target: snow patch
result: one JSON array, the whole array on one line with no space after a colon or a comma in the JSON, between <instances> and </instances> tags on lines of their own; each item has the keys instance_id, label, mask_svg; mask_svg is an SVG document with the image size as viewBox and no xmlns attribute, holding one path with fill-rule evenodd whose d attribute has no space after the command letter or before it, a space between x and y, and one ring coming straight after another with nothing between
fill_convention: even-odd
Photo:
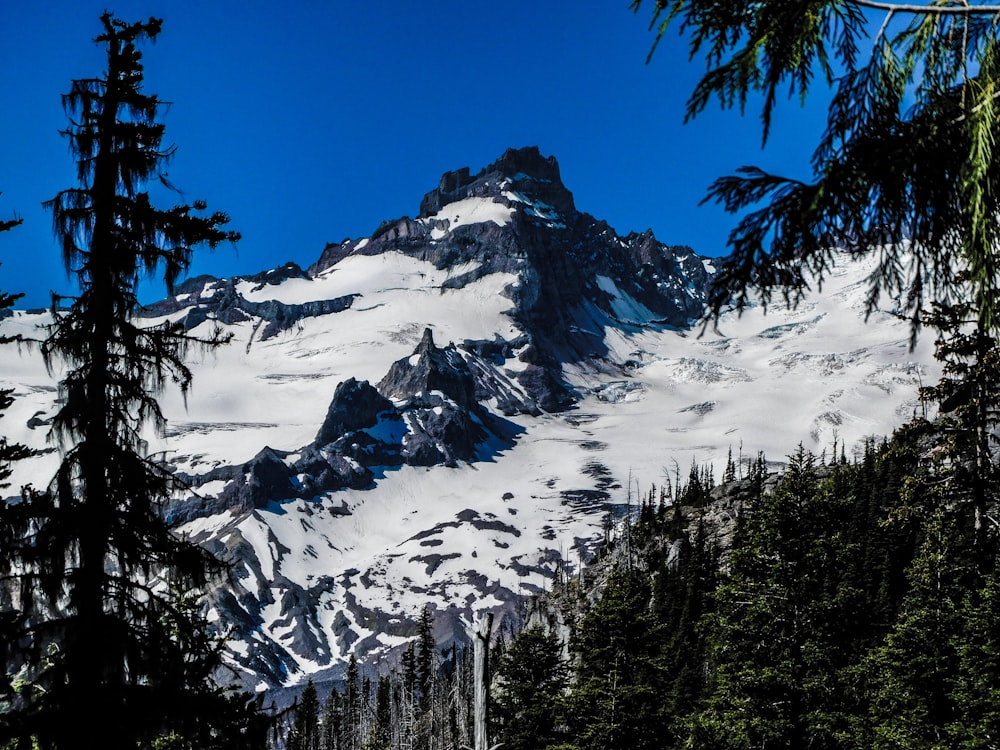
<instances>
[{"instance_id":1,"label":"snow patch","mask_svg":"<svg viewBox=\"0 0 1000 750\"><path fill-rule=\"evenodd\" d=\"M470 197L445 205L436 215L420 220L426 223L432 224L431 239L440 240L450 232L461 226L490 222L503 226L510 223L514 208L490 199L475 197ZM436 225L440 223L445 223L446 229Z\"/></svg>"}]
</instances>

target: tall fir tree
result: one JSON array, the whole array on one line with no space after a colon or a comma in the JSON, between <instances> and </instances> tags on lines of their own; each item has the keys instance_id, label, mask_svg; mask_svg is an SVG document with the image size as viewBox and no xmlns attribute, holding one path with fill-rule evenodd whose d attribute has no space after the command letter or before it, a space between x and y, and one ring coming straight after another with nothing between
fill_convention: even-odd
<instances>
[{"instance_id":1,"label":"tall fir tree","mask_svg":"<svg viewBox=\"0 0 1000 750\"><path fill-rule=\"evenodd\" d=\"M343 740L340 747L344 750L357 750L361 745L360 737L361 729L361 709L362 705L359 669L355 654L352 651L345 676L345 684L343 702L343 719L342 724Z\"/></svg>"},{"instance_id":2,"label":"tall fir tree","mask_svg":"<svg viewBox=\"0 0 1000 750\"><path fill-rule=\"evenodd\" d=\"M712 664L711 691L700 710L689 723L689 740L696 746L727 748L780 747L832 747L843 688L837 682L838 669L849 660L843 651L849 625L847 619L861 597L858 591L838 588L834 575L847 562L836 531L850 517L842 500L829 494L818 480L814 457L801 448L789 458L788 472L773 494L763 496L746 513L731 555L731 567L715 595L715 610L707 614L709 656Z\"/></svg>"},{"instance_id":3,"label":"tall fir tree","mask_svg":"<svg viewBox=\"0 0 1000 750\"><path fill-rule=\"evenodd\" d=\"M1000 619L1000 584L995 569L987 576L983 586L966 594L959 613L965 626L956 644L959 663L958 672L952 682L951 698L956 706L956 719L947 726L947 735L952 746L970 750L987 750L1000 742L1000 630L996 627Z\"/></svg>"},{"instance_id":4,"label":"tall fir tree","mask_svg":"<svg viewBox=\"0 0 1000 750\"><path fill-rule=\"evenodd\" d=\"M63 101L71 125L64 133L76 158L79 187L64 190L48 203L67 270L77 278L80 291L65 312L53 305L53 322L41 350L50 367L66 364L52 433L63 449L63 460L49 489L3 510L0 545L6 588L26 617L16 653L5 663L7 675L16 670L23 686L0 724L0 738L15 737L60 750L91 741L111 750L129 750L167 741L182 747L251 746L260 739L252 712L245 713L212 679L220 665L220 646L199 611L199 594L216 562L204 550L173 534L158 511L175 485L167 468L148 454L143 430L165 426L155 395L169 382L186 391L192 377L182 358L190 344L219 344L217 333L199 342L175 324L138 325L132 317L138 308L137 285L143 273L162 274L169 289L187 268L194 248L239 238L221 227L229 220L222 212L203 216L204 203L157 209L144 189L148 179L159 177L175 149L162 146L161 100L142 91L143 69L138 45L158 37L161 20L127 23L105 12L95 42L105 48L108 64L102 76L75 80Z\"/></svg>"},{"instance_id":5,"label":"tall fir tree","mask_svg":"<svg viewBox=\"0 0 1000 750\"><path fill-rule=\"evenodd\" d=\"M867 678L866 693L870 706L856 721L856 739L860 745L875 748L942 748L951 746L945 728L960 721L960 713L951 696L960 660L957 647L962 629L958 602L970 581L955 568L961 566L961 552L955 548L957 538L947 511L939 506L933 510L924 530L925 538L909 570L910 586L895 624L885 640L867 656L862 667Z\"/></svg>"},{"instance_id":6,"label":"tall fir tree","mask_svg":"<svg viewBox=\"0 0 1000 750\"><path fill-rule=\"evenodd\" d=\"M320 750L322 735L320 724L320 713L318 695L313 680L309 679L296 704L294 720L286 741L286 750Z\"/></svg>"}]
</instances>

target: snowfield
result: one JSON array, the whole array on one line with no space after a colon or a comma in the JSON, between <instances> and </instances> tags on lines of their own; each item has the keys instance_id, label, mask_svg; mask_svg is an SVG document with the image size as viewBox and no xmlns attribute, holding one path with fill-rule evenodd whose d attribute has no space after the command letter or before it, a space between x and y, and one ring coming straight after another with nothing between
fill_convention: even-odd
<instances>
[{"instance_id":1,"label":"snowfield","mask_svg":"<svg viewBox=\"0 0 1000 750\"><path fill-rule=\"evenodd\" d=\"M405 641L403 621L429 604L463 622L480 609L509 607L516 596L546 589L558 564L579 565L602 536L609 511L695 464L710 464L720 474L728 453L750 459L759 451L778 462L800 442L813 451L831 450L835 440L855 456L866 438L888 434L897 424L923 413L916 389L937 377L928 336L911 353L906 326L885 312L863 322L864 265L846 265L825 289L797 310L776 309L724 316L715 330L674 331L652 325L642 306L605 279L597 280L622 314L599 331L615 368L578 362L564 370L579 402L566 412L507 417L520 431L512 447L483 445L480 460L458 466L388 468L370 489L338 491L312 500L279 501L243 514L223 513L193 521L180 530L199 540L248 547L241 585L261 603L259 631L232 643L233 659L262 648L283 648L292 682L338 665L357 643L371 650L388 649ZM241 281L241 292L249 298L298 302L360 293L359 302L344 312L309 319L266 341L257 339L253 321L229 326L235 339L226 347L191 358L195 386L185 401L175 392L161 398L170 426L151 446L180 470L193 474L249 460L266 446L292 452L315 438L337 383L351 376L376 382L393 361L410 355L427 326L441 344L469 339L514 339L518 333L502 290L516 278L495 273L459 289L441 288L449 273L417 259L392 254L351 257L313 280L297 279L253 289ZM46 420L54 413L55 382L31 347L5 353L0 382L15 389L16 400L0 424L4 435L48 453L16 466L12 484L45 486L59 458L47 440ZM20 313L2 322L2 333L37 337L47 316ZM288 605L287 594L292 591L317 593L315 610ZM221 492L223 482L207 483L198 488L203 495Z\"/></svg>"},{"instance_id":2,"label":"snowfield","mask_svg":"<svg viewBox=\"0 0 1000 750\"><path fill-rule=\"evenodd\" d=\"M910 351L908 326L886 309L863 319L868 264L847 260L797 310L749 308L741 318L731 313L705 329L685 325L714 265L689 249L664 246L649 233L619 237L606 225L576 211L553 160L528 149L510 152L478 175L451 172L453 191L432 191L434 214L396 223L407 231L342 243L319 269L197 283L159 306L149 322L184 321L193 334L208 334L219 321L233 340L218 350L192 353L193 388L186 396L170 390L159 397L168 425L164 435L148 434L150 449L191 480L192 490L173 499L179 509L194 508L177 530L232 562L233 580L210 592L211 618L231 637L228 659L243 672L245 686L261 688L341 675L349 654L385 659L412 634L419 611L432 607L437 639L461 638L477 613L487 609L516 620L526 596L550 588L557 573L588 561L609 526L640 496L701 464L722 475L728 455L750 462L760 452L777 465L800 444L818 454L844 448L848 457L925 410L917 390L939 376L930 335ZM0 387L13 387L15 400L0 422L0 434L39 450L38 457L15 464L10 486L47 486L59 462L60 447L49 440L48 425L57 407L59 367L48 373L35 346L7 347L0 362ZM338 386L352 378L376 385L395 365L416 369L432 358L422 347L429 329L438 361L462 365L488 385L476 406L462 407L438 385L390 401L367 389L386 408L366 426L317 442ZM433 431L435 420L479 435L466 461L359 463L376 446L445 439ZM0 321L0 334L39 339L49 315L18 312ZM573 402L562 410L536 408L531 391L554 372ZM311 468L325 463L366 480L313 495ZM415 398L427 401L422 410L398 411ZM564 307L540 311L539 300L554 300ZM565 296L539 285L566 283ZM266 476L289 474L263 488Z\"/></svg>"}]
</instances>

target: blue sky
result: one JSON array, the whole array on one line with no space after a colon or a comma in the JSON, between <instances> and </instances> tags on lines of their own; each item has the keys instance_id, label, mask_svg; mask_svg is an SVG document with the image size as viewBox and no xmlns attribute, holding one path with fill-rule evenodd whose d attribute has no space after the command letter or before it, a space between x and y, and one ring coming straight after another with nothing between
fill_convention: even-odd
<instances>
[{"instance_id":1,"label":"blue sky","mask_svg":"<svg viewBox=\"0 0 1000 750\"><path fill-rule=\"evenodd\" d=\"M168 174L189 201L204 198L212 209L225 210L244 237L235 250L229 245L198 255L191 273L250 274L292 260L306 267L328 242L369 235L384 220L416 214L423 194L436 186L440 173L467 165L477 171L512 146L538 145L544 155L554 155L579 208L607 221L621 233L651 228L662 242L689 245L704 255L724 255L726 237L735 220L716 206L698 206L712 180L747 163L803 177L825 113L790 101L780 108L767 149L761 150L758 110L722 111L716 104L689 125L683 125L684 103L703 69L701 61L688 62L686 42L673 34L663 41L649 66L644 62L654 36L648 31L648 10L635 16L625 0L509 0L505 3L308 0L277 3L272 0L121 0L37 0L0 3L0 70L4 71L0 138L0 217L21 216L25 224L0 237L0 290L26 292L21 307L47 306L50 291L71 292L42 202L74 184L75 168L59 130L68 124L59 102L73 78L94 76L104 69L101 49L92 43L105 6L126 20L162 16L165 28L156 44L145 48L146 91L173 103L165 117L167 140L179 149ZM146 300L163 296L162 285L144 290Z\"/></svg>"}]
</instances>

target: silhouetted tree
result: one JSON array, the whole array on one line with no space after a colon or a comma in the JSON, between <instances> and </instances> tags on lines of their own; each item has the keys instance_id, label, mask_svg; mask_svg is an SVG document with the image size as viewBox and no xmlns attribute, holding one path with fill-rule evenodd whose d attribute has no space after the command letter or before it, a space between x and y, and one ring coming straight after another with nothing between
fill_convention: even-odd
<instances>
[{"instance_id":1,"label":"silhouetted tree","mask_svg":"<svg viewBox=\"0 0 1000 750\"><path fill-rule=\"evenodd\" d=\"M0 564L0 611L0 660L7 664L17 649L17 637L24 624L24 613L16 606L7 592L6 582L7 578L5 568ZM11 476L13 463L30 456L31 452L27 447L18 443L12 443L4 436L0 436L0 494L10 485L5 481ZM0 674L0 706L10 701L13 687L9 674ZM0 388L0 418L13 402L14 388ZM9 308L23 295L0 292L0 312ZM21 223L20 219L0 221L0 232L7 231ZM4 519L5 504L0 495L0 523ZM0 336L0 344L9 344L12 338Z\"/></svg>"},{"instance_id":2,"label":"silhouetted tree","mask_svg":"<svg viewBox=\"0 0 1000 750\"><path fill-rule=\"evenodd\" d=\"M63 460L49 489L5 510L0 543L6 588L26 616L14 660L7 659L6 674L16 670L22 688L0 720L0 737L35 738L43 747L61 750L92 743L113 750L129 750L165 742L178 747L247 746L259 740L254 716L212 680L220 664L220 646L201 613L201 590L215 561L203 549L173 534L158 511L175 485L168 468L148 454L143 430L165 425L155 396L169 382L186 391L192 377L182 358L191 343L219 344L219 335L193 340L179 324L141 325L134 320L140 275L162 273L169 289L187 268L194 248L239 237L223 229L225 214L200 215L205 203L156 209L144 187L148 179L159 177L174 148L162 146L161 100L142 91L143 71L138 43L156 40L162 21L124 22L105 12L97 42L107 51L107 68L101 76L76 80L63 100L71 125L64 133L76 158L79 187L64 190L47 204L68 271L77 277L80 291L65 312L53 305L53 321L41 350L48 365L66 364L52 433L63 449Z\"/></svg>"},{"instance_id":3,"label":"silhouetted tree","mask_svg":"<svg viewBox=\"0 0 1000 750\"><path fill-rule=\"evenodd\" d=\"M1000 207L1000 150L993 148L1000 119L994 93L1000 80L1000 15L993 4L851 0L813 0L804 5L772 0L737 5L686 0L658 0L652 4L658 42L673 23L687 35L692 59L703 55L707 69L687 102L687 119L694 118L714 99L724 107L745 107L752 96L760 96L763 139L768 140L773 112L784 92L803 100L819 85L833 88L826 126L813 152L811 180L794 179L749 166L716 181L706 197L743 216L728 238L733 251L721 265L708 305L715 316L734 303L741 310L756 292L766 305L774 294L794 302L829 273L838 248L877 260L870 278L869 310L875 309L882 294L898 297L916 329L928 303L970 299L985 331L995 332L1000 324L1000 276L996 273ZM633 0L632 7L639 11L644 0Z\"/></svg>"}]
</instances>

